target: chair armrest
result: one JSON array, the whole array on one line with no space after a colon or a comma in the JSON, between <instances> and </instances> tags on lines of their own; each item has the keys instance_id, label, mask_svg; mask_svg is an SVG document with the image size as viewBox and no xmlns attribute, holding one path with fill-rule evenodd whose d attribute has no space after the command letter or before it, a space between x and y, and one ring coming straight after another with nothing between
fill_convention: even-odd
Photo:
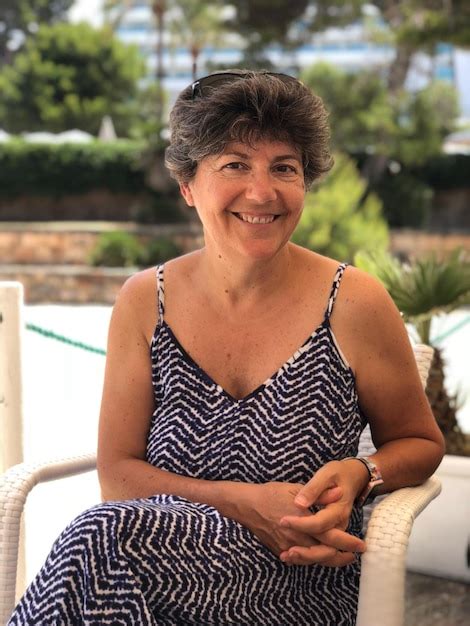
<instances>
[{"instance_id":1,"label":"chair armrest","mask_svg":"<svg viewBox=\"0 0 470 626\"><path fill-rule=\"evenodd\" d=\"M11 467L0 478L0 624L4 624L11 614L14 608L20 533L21 518L28 495L37 484L79 474L96 469L96 455L88 454L54 461L32 464L24 463Z\"/></svg>"},{"instance_id":2,"label":"chair armrest","mask_svg":"<svg viewBox=\"0 0 470 626\"><path fill-rule=\"evenodd\" d=\"M358 612L356 626L369 626L377 624L381 626L402 626L404 619L404 598L406 567L406 554L413 521L421 512L441 491L441 484L437 476L432 476L420 486L403 488L391 493L376 506L371 515L366 535L367 550L362 557Z\"/></svg>"}]
</instances>

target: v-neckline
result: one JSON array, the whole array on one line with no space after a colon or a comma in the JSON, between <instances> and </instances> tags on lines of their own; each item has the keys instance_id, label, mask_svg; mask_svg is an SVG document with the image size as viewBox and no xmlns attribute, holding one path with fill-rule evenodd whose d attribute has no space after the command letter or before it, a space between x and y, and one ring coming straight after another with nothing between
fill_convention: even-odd
<instances>
[{"instance_id":1,"label":"v-neckline","mask_svg":"<svg viewBox=\"0 0 470 626\"><path fill-rule=\"evenodd\" d=\"M325 317L322 321L307 338L283 364L269 377L262 383L246 395L240 398L237 398L231 394L211 376L194 360L181 343L170 326L164 319L160 321L159 326L166 329L172 341L187 363L197 370L211 385L215 386L218 392L226 397L232 402L238 404L246 402L267 387L284 372L288 370L308 348L310 344L319 334L322 329L329 327L329 320Z\"/></svg>"}]
</instances>

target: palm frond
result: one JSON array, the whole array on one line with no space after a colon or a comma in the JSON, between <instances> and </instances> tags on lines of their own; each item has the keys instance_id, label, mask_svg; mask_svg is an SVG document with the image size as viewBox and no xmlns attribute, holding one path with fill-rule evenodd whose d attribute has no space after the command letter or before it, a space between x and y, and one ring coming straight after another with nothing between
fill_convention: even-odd
<instances>
[{"instance_id":1,"label":"palm frond","mask_svg":"<svg viewBox=\"0 0 470 626\"><path fill-rule=\"evenodd\" d=\"M362 269L374 275L382 282L406 320L416 325L424 324L436 315L450 312L462 306L470 303L470 259L463 249L456 249L446 259L439 259L436 253L409 263L402 263L387 253L372 254L363 252L356 255L355 264Z\"/></svg>"}]
</instances>

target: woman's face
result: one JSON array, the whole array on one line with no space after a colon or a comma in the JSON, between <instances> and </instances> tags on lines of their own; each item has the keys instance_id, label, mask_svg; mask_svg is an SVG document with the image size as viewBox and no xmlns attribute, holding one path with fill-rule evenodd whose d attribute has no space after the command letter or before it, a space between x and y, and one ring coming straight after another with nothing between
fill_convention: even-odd
<instances>
[{"instance_id":1,"label":"woman's face","mask_svg":"<svg viewBox=\"0 0 470 626\"><path fill-rule=\"evenodd\" d=\"M298 150L288 143L260 139L253 147L243 143L229 143L222 154L208 156L199 163L195 175L192 180L179 186L188 205L196 207L204 228L206 248L211 248L220 254L237 253L255 259L267 258L277 253L288 241L300 218L304 202L305 190L301 155Z\"/></svg>"}]
</instances>

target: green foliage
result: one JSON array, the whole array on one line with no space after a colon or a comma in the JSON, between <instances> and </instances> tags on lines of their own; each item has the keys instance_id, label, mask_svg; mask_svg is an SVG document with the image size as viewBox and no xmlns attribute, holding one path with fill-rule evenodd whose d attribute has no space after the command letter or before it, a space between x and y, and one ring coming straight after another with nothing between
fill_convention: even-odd
<instances>
[{"instance_id":1,"label":"green foliage","mask_svg":"<svg viewBox=\"0 0 470 626\"><path fill-rule=\"evenodd\" d=\"M23 33L26 36L32 34L39 23L52 23L66 19L67 13L72 5L74 0L2 0L0 3L0 23L2 27L0 30L0 67L4 62L9 62L11 55L8 49L8 44L13 34Z\"/></svg>"},{"instance_id":2,"label":"green foliage","mask_svg":"<svg viewBox=\"0 0 470 626\"><path fill-rule=\"evenodd\" d=\"M434 44L441 42L449 42L462 47L468 47L470 43L470 6L467 0L454 0L447 2L432 0L409 0L405 2L398 0L390 0L386 2L382 0L352 0L345 2L338 0L315 0L315 9L311 21L307 23L311 31L318 31L330 26L341 26L354 23L360 17L362 6L370 4L375 5L380 11L382 23L392 31L394 43L405 44L416 49L431 49Z\"/></svg>"},{"instance_id":3,"label":"green foliage","mask_svg":"<svg viewBox=\"0 0 470 626\"><path fill-rule=\"evenodd\" d=\"M459 112L457 94L454 88L448 84L441 81L433 81L426 88L416 93L403 93L395 113L395 118L398 130L391 148L392 155L404 163L420 164L430 157L441 153L443 139L454 130Z\"/></svg>"},{"instance_id":4,"label":"green foliage","mask_svg":"<svg viewBox=\"0 0 470 626\"><path fill-rule=\"evenodd\" d=\"M468 47L470 43L470 5L467 0L452 0L452 2L436 2L432 0L414 0L403 4L402 10L404 18L397 32L397 40L418 47L432 47L435 43L442 42L452 43L461 47Z\"/></svg>"},{"instance_id":5,"label":"green foliage","mask_svg":"<svg viewBox=\"0 0 470 626\"><path fill-rule=\"evenodd\" d=\"M448 313L464 305L470 304L470 256L461 249L457 249L446 259L438 258L435 254L407 263L401 263L389 254L360 252L355 255L354 262L356 266L374 275L382 282L394 301L398 309L403 313L405 320L411 322L416 328L422 342L430 344L430 323L433 316L444 313Z\"/></svg>"},{"instance_id":6,"label":"green foliage","mask_svg":"<svg viewBox=\"0 0 470 626\"><path fill-rule=\"evenodd\" d=\"M141 142L121 141L109 143L94 142L87 144L34 144L18 140L0 144L0 192L2 196L11 197L24 194L60 196L66 194L78 194L97 188L105 188L115 192L138 192L145 188L144 173L140 167L139 161L144 146Z\"/></svg>"},{"instance_id":7,"label":"green foliage","mask_svg":"<svg viewBox=\"0 0 470 626\"><path fill-rule=\"evenodd\" d=\"M138 89L135 100L130 104L131 118L131 122L129 128L129 136L133 139L141 140L151 144L156 150L160 150L162 146L160 136L163 126L157 108L156 103L161 96L164 106L168 98L164 90L156 83L150 83L145 86Z\"/></svg>"},{"instance_id":8,"label":"green foliage","mask_svg":"<svg viewBox=\"0 0 470 626\"><path fill-rule=\"evenodd\" d=\"M237 10L233 21L230 25L252 44L256 42L260 49L270 42L285 43L288 35L289 28L294 21L301 18L309 4L308 0L291 0L287 2L283 0L235 0L231 3Z\"/></svg>"},{"instance_id":9,"label":"green foliage","mask_svg":"<svg viewBox=\"0 0 470 626\"><path fill-rule=\"evenodd\" d=\"M77 128L97 134L103 116L107 114L112 116L118 135L127 135L131 122L131 103L137 92L137 81L144 73L144 65L136 48L123 45L108 29L97 30L82 22L78 25L62 24L40 27L34 38L28 40L23 51L15 57L13 64L0 72L0 125L10 132L44 130L56 132Z\"/></svg>"},{"instance_id":10,"label":"green foliage","mask_svg":"<svg viewBox=\"0 0 470 626\"><path fill-rule=\"evenodd\" d=\"M181 254L181 250L172 239L165 237L159 237L144 245L140 242L138 237L129 233L122 231L114 231L101 234L90 256L90 263L95 266L118 267L141 266L151 266L164 262Z\"/></svg>"},{"instance_id":11,"label":"green foliage","mask_svg":"<svg viewBox=\"0 0 470 626\"><path fill-rule=\"evenodd\" d=\"M402 93L394 99L389 97L385 80L377 72L363 71L352 74L326 63L319 63L304 71L301 78L316 93L321 96L329 110L333 144L337 149L349 152L364 151L388 156L404 163L422 163L429 157L440 153L444 137L453 130L458 113L456 92L447 84L436 82L417 93Z\"/></svg>"},{"instance_id":12,"label":"green foliage","mask_svg":"<svg viewBox=\"0 0 470 626\"><path fill-rule=\"evenodd\" d=\"M419 167L413 168L412 172L423 181L431 186L435 189L447 189L467 187L469 183L470 161L470 155L459 154L451 155L444 154L438 155L429 159Z\"/></svg>"},{"instance_id":13,"label":"green foliage","mask_svg":"<svg viewBox=\"0 0 470 626\"><path fill-rule=\"evenodd\" d=\"M434 195L432 187L406 172L402 171L394 175L386 173L377 184L373 185L374 190L383 202L383 214L391 228L421 228L425 226L431 211L432 200Z\"/></svg>"},{"instance_id":14,"label":"green foliage","mask_svg":"<svg viewBox=\"0 0 470 626\"><path fill-rule=\"evenodd\" d=\"M143 250L136 237L126 232L120 231L102 233L99 238L97 243L91 254L90 259L91 264L97 266L120 267L136 266L142 254Z\"/></svg>"},{"instance_id":15,"label":"green foliage","mask_svg":"<svg viewBox=\"0 0 470 626\"><path fill-rule=\"evenodd\" d=\"M173 240L166 237L159 237L149 242L145 247L139 258L139 263L144 266L153 266L167 261L178 256L182 253L181 249Z\"/></svg>"},{"instance_id":16,"label":"green foliage","mask_svg":"<svg viewBox=\"0 0 470 626\"><path fill-rule=\"evenodd\" d=\"M324 182L315 190L307 194L303 214L293 237L294 242L325 255L343 260L350 260L359 249L374 250L384 250L388 244L388 231L387 226L381 215L381 203L374 194L370 194L364 203L360 204L366 186L351 159L343 155L338 155L335 166Z\"/></svg>"},{"instance_id":17,"label":"green foliage","mask_svg":"<svg viewBox=\"0 0 470 626\"><path fill-rule=\"evenodd\" d=\"M388 139L397 132L393 117L393 108L387 93L385 83L378 73L366 71L350 73L329 63L322 62L305 69L301 76L302 81L322 98L329 112L332 132L332 142L336 149L345 151L366 150L372 146L380 151L388 148Z\"/></svg>"}]
</instances>

